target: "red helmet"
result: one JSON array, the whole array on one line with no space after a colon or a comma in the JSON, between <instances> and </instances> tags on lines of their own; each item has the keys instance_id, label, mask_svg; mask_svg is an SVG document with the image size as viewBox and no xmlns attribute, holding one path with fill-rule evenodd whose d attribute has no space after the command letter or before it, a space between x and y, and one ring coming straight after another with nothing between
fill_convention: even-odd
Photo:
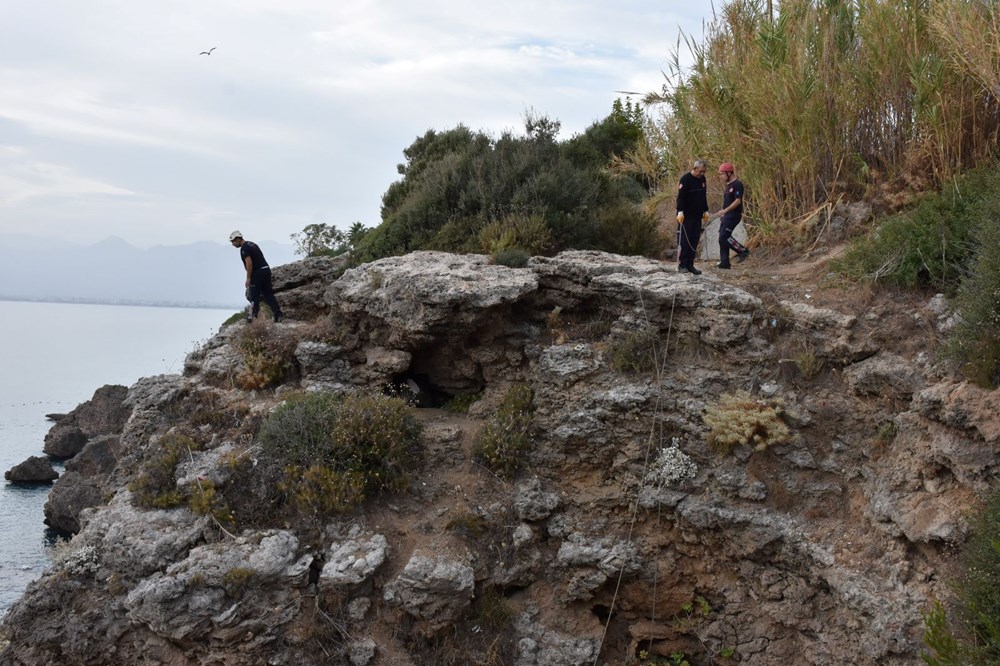
<instances>
[{"instance_id":1,"label":"red helmet","mask_svg":"<svg viewBox=\"0 0 1000 666\"><path fill-rule=\"evenodd\" d=\"M733 173L735 170L733 164L729 162L724 162L719 167L719 173Z\"/></svg>"}]
</instances>

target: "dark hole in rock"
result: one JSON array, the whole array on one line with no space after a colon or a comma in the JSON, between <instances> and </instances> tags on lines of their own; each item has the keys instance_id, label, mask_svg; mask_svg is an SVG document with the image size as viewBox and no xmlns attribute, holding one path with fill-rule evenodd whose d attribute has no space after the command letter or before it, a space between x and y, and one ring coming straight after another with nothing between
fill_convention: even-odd
<instances>
[{"instance_id":1,"label":"dark hole in rock","mask_svg":"<svg viewBox=\"0 0 1000 666\"><path fill-rule=\"evenodd\" d=\"M612 613L612 609L607 606L598 604L598 605L593 606L591 610L600 621L602 623L606 623L610 617Z\"/></svg>"},{"instance_id":2,"label":"dark hole in rock","mask_svg":"<svg viewBox=\"0 0 1000 666\"><path fill-rule=\"evenodd\" d=\"M407 372L394 375L385 393L400 397L410 404L420 408L440 408L450 400L453 396L433 384L426 374Z\"/></svg>"}]
</instances>

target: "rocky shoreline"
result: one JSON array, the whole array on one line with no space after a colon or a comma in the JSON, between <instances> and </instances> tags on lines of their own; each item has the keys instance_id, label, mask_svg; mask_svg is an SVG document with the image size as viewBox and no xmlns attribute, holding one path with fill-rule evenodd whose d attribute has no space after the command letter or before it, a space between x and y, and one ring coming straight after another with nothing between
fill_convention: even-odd
<instances>
[{"instance_id":1,"label":"rocky shoreline","mask_svg":"<svg viewBox=\"0 0 1000 666\"><path fill-rule=\"evenodd\" d=\"M832 307L773 288L742 288L707 274L697 279L652 260L581 251L533 258L523 270L490 265L484 256L420 252L344 270L338 259L313 258L275 269L275 288L289 321L267 331L291 351L287 371L276 386L247 388L243 322L226 327L186 359L184 374L144 378L131 387L107 387L55 424L44 442L46 454L69 459L46 504L47 523L77 534L2 621L1 664L301 664L512 663L522 665L625 664L681 652L695 663L808 664L921 664L921 612L945 590L949 546L963 538L967 516L1000 467L998 394L970 386L933 361L933 348L948 315L938 305L844 299ZM256 459L258 427L277 405L297 392L377 392L409 382L434 399L413 411L423 425L422 466L402 493L384 495L338 517L292 524L224 520L183 506L160 509L137 505L137 481L178 432L196 443L169 470L178 489L210 486L226 497L249 497L260 489L241 488L240 463ZM529 386L533 397L532 442L520 475L505 481L476 461L471 444L513 385ZM778 412L788 435L766 447L736 446L728 454L711 445L705 413L741 391ZM652 368L630 366L623 343L641 333L658 354ZM476 396L467 414L437 409L446 397Z\"/></svg>"}]
</instances>

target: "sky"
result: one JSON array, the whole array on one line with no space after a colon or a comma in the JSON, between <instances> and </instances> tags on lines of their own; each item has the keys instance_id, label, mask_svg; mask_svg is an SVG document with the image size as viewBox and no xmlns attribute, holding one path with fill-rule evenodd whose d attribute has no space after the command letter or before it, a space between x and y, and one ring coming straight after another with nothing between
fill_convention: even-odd
<instances>
[{"instance_id":1,"label":"sky","mask_svg":"<svg viewBox=\"0 0 1000 666\"><path fill-rule=\"evenodd\" d=\"M377 226L382 193L398 176L403 150L429 129L447 130L459 124L496 134L508 129L520 134L526 111L560 120L565 140L608 114L618 91L660 91L668 61L682 34L699 38L712 12L711 3L618 0L561 0L478 3L449 0L165 0L0 0L0 235L25 234L91 244L115 235L136 246L178 245L207 240L225 243L231 230L240 229L249 239L282 241L312 223Z\"/></svg>"}]
</instances>

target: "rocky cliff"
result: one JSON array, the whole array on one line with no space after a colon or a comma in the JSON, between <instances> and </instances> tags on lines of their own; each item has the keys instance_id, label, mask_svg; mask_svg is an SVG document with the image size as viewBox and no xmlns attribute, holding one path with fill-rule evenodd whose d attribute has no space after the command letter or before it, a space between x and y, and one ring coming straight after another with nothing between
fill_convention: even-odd
<instances>
[{"instance_id":1,"label":"rocky cliff","mask_svg":"<svg viewBox=\"0 0 1000 666\"><path fill-rule=\"evenodd\" d=\"M288 355L279 377L255 382L243 322L227 327L186 359L184 375L144 378L126 391L105 389L46 440L82 451L69 482L58 480L46 515L77 534L3 621L2 664L517 664L522 665L655 664L681 654L693 664L920 664L921 613L945 588L950 546L963 538L966 518L1000 466L999 396L964 383L935 362L933 351L947 316L939 301L815 288L802 276L750 270L695 278L651 260L572 251L516 269L488 264L486 257L422 252L343 270L334 259L311 259L277 269L274 282L290 322L257 328ZM275 520L269 509L287 491L257 463L259 427L275 407L298 392L382 392L403 387L423 428L420 466L402 492L381 495L339 516ZM473 442L513 386L528 386L532 394L531 444L513 478L494 473L473 456ZM166 468L170 487L212 490L211 510L151 506L136 496L181 436L187 444ZM466 412L439 409L456 395L472 403ZM85 501L74 500L73 485L86 488Z\"/></svg>"}]
</instances>

